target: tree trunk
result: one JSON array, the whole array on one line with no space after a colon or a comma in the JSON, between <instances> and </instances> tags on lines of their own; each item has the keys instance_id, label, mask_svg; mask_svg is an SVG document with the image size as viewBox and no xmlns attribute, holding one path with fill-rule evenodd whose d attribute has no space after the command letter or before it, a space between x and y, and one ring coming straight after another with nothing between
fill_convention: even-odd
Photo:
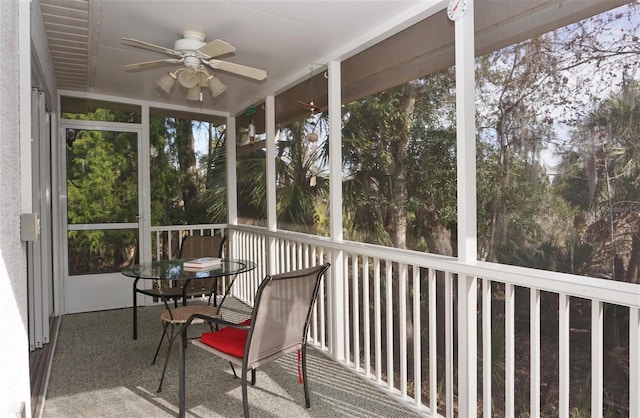
<instances>
[{"instance_id":1,"label":"tree trunk","mask_svg":"<svg viewBox=\"0 0 640 418\"><path fill-rule=\"evenodd\" d=\"M415 108L415 100L416 88L412 83L408 83L405 93L403 108L403 113L405 116L404 125L395 142L395 178L393 182L391 208L391 212L393 227L392 241L395 248L407 249L407 211L406 207L407 199L407 177L408 177L406 160L408 154L409 138L413 122L413 115Z\"/></svg>"},{"instance_id":2,"label":"tree trunk","mask_svg":"<svg viewBox=\"0 0 640 418\"><path fill-rule=\"evenodd\" d=\"M450 256L454 255L451 237L451 232L442 222L435 210L426 201L424 206L416 212L416 222L427 244L428 251L431 253Z\"/></svg>"},{"instance_id":3,"label":"tree trunk","mask_svg":"<svg viewBox=\"0 0 640 418\"><path fill-rule=\"evenodd\" d=\"M636 227L636 231L632 234L632 238L631 253L628 266L626 273L626 281L632 283L640 284L640 227Z\"/></svg>"},{"instance_id":4,"label":"tree trunk","mask_svg":"<svg viewBox=\"0 0 640 418\"><path fill-rule=\"evenodd\" d=\"M503 194L503 189L507 186L509 179L509 149L508 140L505 133L501 129L502 123L498 121L497 128L497 134L499 141L500 152L499 157L499 161L496 178L495 193L494 201L492 207L492 214L490 226L490 232L487 256L488 261L497 261L496 248L500 245L506 243L506 227L504 219L505 205Z\"/></svg>"},{"instance_id":5,"label":"tree trunk","mask_svg":"<svg viewBox=\"0 0 640 418\"><path fill-rule=\"evenodd\" d=\"M190 219L192 210L193 204L197 199L198 193L196 159L194 145L194 140L192 128L192 124L190 120L176 119L176 126L178 153L178 157L180 169L183 174L181 185L184 208L187 222Z\"/></svg>"}]
</instances>

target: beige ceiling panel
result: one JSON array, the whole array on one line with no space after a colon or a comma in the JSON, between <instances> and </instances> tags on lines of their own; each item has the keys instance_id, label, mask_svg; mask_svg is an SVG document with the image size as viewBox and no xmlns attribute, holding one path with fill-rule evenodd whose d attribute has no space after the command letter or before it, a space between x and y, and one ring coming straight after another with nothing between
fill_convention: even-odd
<instances>
[{"instance_id":1,"label":"beige ceiling panel","mask_svg":"<svg viewBox=\"0 0 640 418\"><path fill-rule=\"evenodd\" d=\"M81 20L87 20L88 16L88 3L74 2L78 5L84 6L80 8L62 7L58 5L54 5L50 3L45 3L41 2L41 12L43 16L49 15L54 16L60 16L60 18L67 18Z\"/></svg>"},{"instance_id":2,"label":"beige ceiling panel","mask_svg":"<svg viewBox=\"0 0 640 418\"><path fill-rule=\"evenodd\" d=\"M50 31L48 37L50 43L59 42L67 42L80 45L87 45L88 37L87 33L75 34L67 32L60 32Z\"/></svg>"},{"instance_id":3,"label":"beige ceiling panel","mask_svg":"<svg viewBox=\"0 0 640 418\"><path fill-rule=\"evenodd\" d=\"M88 35L88 27L84 26L79 27L75 26L62 25L50 22L45 19L45 30L52 33L53 35L62 34L66 34L75 35L79 37L83 37L86 39Z\"/></svg>"},{"instance_id":4,"label":"beige ceiling panel","mask_svg":"<svg viewBox=\"0 0 640 418\"><path fill-rule=\"evenodd\" d=\"M79 25L85 25L88 20L86 14L83 18L79 19L67 17L68 16L46 15L42 16L47 20L48 25L54 27L54 26L69 27L73 28Z\"/></svg>"}]
</instances>

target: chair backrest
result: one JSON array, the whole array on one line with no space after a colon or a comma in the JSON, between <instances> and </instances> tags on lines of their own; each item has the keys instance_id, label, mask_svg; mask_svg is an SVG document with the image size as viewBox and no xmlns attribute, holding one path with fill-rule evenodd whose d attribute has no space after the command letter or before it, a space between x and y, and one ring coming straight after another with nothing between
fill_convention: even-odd
<instances>
[{"instance_id":1,"label":"chair backrest","mask_svg":"<svg viewBox=\"0 0 640 418\"><path fill-rule=\"evenodd\" d=\"M223 257L224 248L226 240L225 236L191 235L183 237L179 253L179 257L184 259L206 257ZM189 290L186 292L190 295L197 294L211 294L214 283L214 279L192 279L189 284ZM184 281L176 281L179 286L184 286Z\"/></svg>"},{"instance_id":2,"label":"chair backrest","mask_svg":"<svg viewBox=\"0 0 640 418\"><path fill-rule=\"evenodd\" d=\"M260 364L271 360L301 348L306 340L313 306L317 298L322 276L331 264L327 263L323 265L265 277L259 287L255 297L250 329L245 350L247 357L247 364L256 367Z\"/></svg>"},{"instance_id":3,"label":"chair backrest","mask_svg":"<svg viewBox=\"0 0 640 418\"><path fill-rule=\"evenodd\" d=\"M189 235L183 238L180 249L179 258L197 258L209 256L212 257L222 257L226 237L222 236L211 236Z\"/></svg>"}]
</instances>

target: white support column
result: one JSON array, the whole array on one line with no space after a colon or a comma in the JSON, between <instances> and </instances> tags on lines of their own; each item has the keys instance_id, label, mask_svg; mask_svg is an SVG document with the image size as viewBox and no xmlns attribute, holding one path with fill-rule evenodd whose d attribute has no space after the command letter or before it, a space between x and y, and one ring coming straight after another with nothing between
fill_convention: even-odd
<instances>
[{"instance_id":1,"label":"white support column","mask_svg":"<svg viewBox=\"0 0 640 418\"><path fill-rule=\"evenodd\" d=\"M226 139L226 155L227 199L227 223L230 225L238 225L237 202L237 167L236 148L237 144L236 127L236 118L232 116L227 116Z\"/></svg>"},{"instance_id":2,"label":"white support column","mask_svg":"<svg viewBox=\"0 0 640 418\"><path fill-rule=\"evenodd\" d=\"M151 199L150 192L151 188L150 177L150 151L149 122L150 114L148 105L141 106L141 135L138 146L139 159L139 185L140 191L139 196L140 230L140 249L140 261L151 261L152 257L151 230Z\"/></svg>"},{"instance_id":3,"label":"white support column","mask_svg":"<svg viewBox=\"0 0 640 418\"><path fill-rule=\"evenodd\" d=\"M265 99L265 123L267 140L266 147L266 179L267 183L266 187L267 195L267 226L270 231L275 231L277 227L276 196L276 181L275 158L275 100L274 96L267 96ZM272 274L276 273L277 245L275 238L270 237L268 243L267 273Z\"/></svg>"},{"instance_id":4,"label":"white support column","mask_svg":"<svg viewBox=\"0 0 640 418\"><path fill-rule=\"evenodd\" d=\"M477 257L476 185L475 150L475 72L474 27L474 0L469 0L466 13L455 24L456 103L457 131L457 188L458 210L458 259L464 262L475 262ZM477 416L477 278L469 276L460 276L458 281L458 404L460 416Z\"/></svg>"},{"instance_id":5,"label":"white support column","mask_svg":"<svg viewBox=\"0 0 640 418\"><path fill-rule=\"evenodd\" d=\"M330 234L331 240L341 242L343 238L342 229L342 178L341 127L342 116L341 111L341 63L337 61L331 61L328 67L329 78L328 83L329 133L330 209ZM345 307L340 302L344 300L345 278L343 267L344 254L340 251L332 251L331 256L332 267L330 271L330 307L330 345L331 353L337 361L343 361L345 357L344 345L342 341L345 335L344 330Z\"/></svg>"},{"instance_id":6,"label":"white support column","mask_svg":"<svg viewBox=\"0 0 640 418\"><path fill-rule=\"evenodd\" d=\"M226 175L227 197L227 225L238 225L237 202L237 169L236 146L237 137L236 136L236 117L229 115L226 122L226 137L225 141L226 151ZM229 255L232 259L237 257L236 251L239 246L236 240L236 236L235 231L227 230L227 237L229 244Z\"/></svg>"}]
</instances>

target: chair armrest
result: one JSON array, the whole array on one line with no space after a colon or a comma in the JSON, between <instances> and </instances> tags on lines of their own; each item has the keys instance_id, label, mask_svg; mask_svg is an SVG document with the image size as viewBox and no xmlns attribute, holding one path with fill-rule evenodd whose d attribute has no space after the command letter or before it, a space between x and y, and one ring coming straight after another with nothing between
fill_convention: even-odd
<instances>
[{"instance_id":1,"label":"chair armrest","mask_svg":"<svg viewBox=\"0 0 640 418\"><path fill-rule=\"evenodd\" d=\"M239 329L249 330L252 325L243 325L225 320L219 317L213 317L202 314L194 314L190 316L182 327L180 331L186 334L187 327L191 324L193 320L197 319L201 319L209 323L214 324L231 327Z\"/></svg>"}]
</instances>

